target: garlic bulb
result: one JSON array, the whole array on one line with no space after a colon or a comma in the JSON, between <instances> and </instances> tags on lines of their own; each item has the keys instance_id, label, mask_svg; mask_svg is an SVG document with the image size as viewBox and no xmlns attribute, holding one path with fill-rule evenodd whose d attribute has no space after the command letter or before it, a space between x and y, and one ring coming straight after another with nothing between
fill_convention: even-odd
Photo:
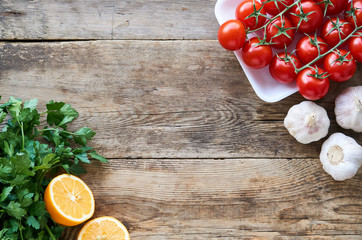
<instances>
[{"instance_id":1,"label":"garlic bulb","mask_svg":"<svg viewBox=\"0 0 362 240\"><path fill-rule=\"evenodd\" d=\"M342 181L353 177L357 172L362 163L362 147L352 138L345 135L341 133L334 133L323 143L320 155L320 160L323 166L323 169L329 174L337 181Z\"/></svg>"},{"instance_id":2,"label":"garlic bulb","mask_svg":"<svg viewBox=\"0 0 362 240\"><path fill-rule=\"evenodd\" d=\"M323 107L319 106L313 102L309 101L304 101L299 104L292 106L289 110L287 115L284 120L284 125L291 135L296 138L297 141L304 144L319 140L327 135L330 124L330 120L329 119L326 111Z\"/></svg>"},{"instance_id":3,"label":"garlic bulb","mask_svg":"<svg viewBox=\"0 0 362 240\"><path fill-rule=\"evenodd\" d=\"M362 86L358 86L354 87L350 87L346 89L340 94L338 96L335 101L335 110L336 120L339 126L346 129L351 129L357 132L362 132Z\"/></svg>"}]
</instances>

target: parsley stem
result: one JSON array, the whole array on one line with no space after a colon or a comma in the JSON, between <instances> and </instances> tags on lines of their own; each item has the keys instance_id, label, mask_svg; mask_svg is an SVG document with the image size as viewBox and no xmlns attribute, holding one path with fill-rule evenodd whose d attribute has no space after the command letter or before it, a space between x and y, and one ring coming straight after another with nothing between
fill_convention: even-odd
<instances>
[{"instance_id":1,"label":"parsley stem","mask_svg":"<svg viewBox=\"0 0 362 240\"><path fill-rule=\"evenodd\" d=\"M16 120L19 126L20 126L22 137L22 150L24 150L25 146L25 142L24 127L24 123L19 121L16 117Z\"/></svg>"},{"instance_id":2,"label":"parsley stem","mask_svg":"<svg viewBox=\"0 0 362 240\"><path fill-rule=\"evenodd\" d=\"M21 222L19 219L18 221L20 234L21 239L24 240L22 232L22 227Z\"/></svg>"},{"instance_id":3,"label":"parsley stem","mask_svg":"<svg viewBox=\"0 0 362 240\"><path fill-rule=\"evenodd\" d=\"M47 128L39 131L41 134L41 132L50 131L55 131L58 129L52 128ZM72 135L77 135L77 134L63 130L60 130L60 132Z\"/></svg>"},{"instance_id":4,"label":"parsley stem","mask_svg":"<svg viewBox=\"0 0 362 240\"><path fill-rule=\"evenodd\" d=\"M47 231L50 236L50 237L52 240L56 240L55 236L53 234L47 224L46 223L45 227Z\"/></svg>"},{"instance_id":5,"label":"parsley stem","mask_svg":"<svg viewBox=\"0 0 362 240\"><path fill-rule=\"evenodd\" d=\"M37 181L38 185L37 185L39 189L41 186L41 184L45 174L46 174L47 171L42 170L40 174L39 172L36 178L37 178Z\"/></svg>"},{"instance_id":6,"label":"parsley stem","mask_svg":"<svg viewBox=\"0 0 362 240\"><path fill-rule=\"evenodd\" d=\"M22 122L21 123L22 140L22 149L26 148L25 147L25 142L24 127L23 128L24 123Z\"/></svg>"}]
</instances>

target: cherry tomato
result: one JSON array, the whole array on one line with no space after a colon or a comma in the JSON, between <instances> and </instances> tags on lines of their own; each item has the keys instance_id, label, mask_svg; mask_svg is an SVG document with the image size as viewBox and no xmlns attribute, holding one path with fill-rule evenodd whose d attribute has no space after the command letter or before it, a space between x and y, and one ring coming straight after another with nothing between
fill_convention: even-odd
<instances>
[{"instance_id":1,"label":"cherry tomato","mask_svg":"<svg viewBox=\"0 0 362 240\"><path fill-rule=\"evenodd\" d=\"M295 81L297 77L297 73L295 71L295 67L298 68L302 67L302 65L298 58L294 55L287 53L287 55L284 53L278 53L278 54L274 56L269 66L269 71L272 77L279 82L285 84L290 83ZM294 66L292 63L293 60Z\"/></svg>"},{"instance_id":2,"label":"cherry tomato","mask_svg":"<svg viewBox=\"0 0 362 240\"><path fill-rule=\"evenodd\" d=\"M296 46L296 53L298 57L303 64L307 64L313 60L317 57L318 57L318 50L317 46L318 44L320 50L320 54L323 54L327 52L329 48L327 43L320 37L310 36L303 36L298 42ZM323 64L323 59L317 61L315 64L319 65Z\"/></svg>"},{"instance_id":3,"label":"cherry tomato","mask_svg":"<svg viewBox=\"0 0 362 240\"><path fill-rule=\"evenodd\" d=\"M273 55L271 47L268 45L256 45L260 43L260 41L257 37L254 37L247 41L246 42L242 49L242 58L245 64L250 67L256 69L262 68L268 65L272 59Z\"/></svg>"},{"instance_id":4,"label":"cherry tomato","mask_svg":"<svg viewBox=\"0 0 362 240\"><path fill-rule=\"evenodd\" d=\"M297 31L304 33L311 33L313 32L322 24L323 20L323 12L321 8L315 1L311 0L303 0L298 4L293 6L290 10L290 19L295 27L298 27ZM302 16L305 15L304 17Z\"/></svg>"},{"instance_id":5,"label":"cherry tomato","mask_svg":"<svg viewBox=\"0 0 362 240\"><path fill-rule=\"evenodd\" d=\"M265 11L271 15L275 16L276 15L281 12L288 6L292 4L293 4L294 0L278 0L266 2L269 1L267 0L261 0L262 3L265 3L264 5L264 7Z\"/></svg>"},{"instance_id":6,"label":"cherry tomato","mask_svg":"<svg viewBox=\"0 0 362 240\"><path fill-rule=\"evenodd\" d=\"M362 24L362 0L353 0L349 3L348 3L346 8L344 14L345 19L353 25L351 26L355 26L355 23L353 18L351 14L351 5L352 5L356 15L356 22L357 26L361 26Z\"/></svg>"},{"instance_id":7,"label":"cherry tomato","mask_svg":"<svg viewBox=\"0 0 362 240\"><path fill-rule=\"evenodd\" d=\"M245 0L238 5L235 12L235 18L239 20L245 24L245 27L251 29L251 30L256 29L262 26L263 26L266 21L266 18L260 15L251 17L249 17L249 15L255 13L254 8L254 3L255 5L255 10L257 11L261 10L260 11L261 14L266 15L266 13L264 9L259 9L263 6L260 3L255 0Z\"/></svg>"},{"instance_id":8,"label":"cherry tomato","mask_svg":"<svg viewBox=\"0 0 362 240\"><path fill-rule=\"evenodd\" d=\"M320 5L323 11L326 11L326 15L334 15L339 13L343 11L347 5L348 4L348 0L317 0L316 2ZM327 5L327 9L325 10L326 5Z\"/></svg>"},{"instance_id":9,"label":"cherry tomato","mask_svg":"<svg viewBox=\"0 0 362 240\"><path fill-rule=\"evenodd\" d=\"M269 42L273 43L271 46L277 49L284 49L284 47L289 45L293 40L295 35L295 31L290 20L286 17L279 17L275 19L271 22L271 23L267 25L266 32L266 41ZM279 32L283 32L282 34L278 35Z\"/></svg>"},{"instance_id":10,"label":"cherry tomato","mask_svg":"<svg viewBox=\"0 0 362 240\"><path fill-rule=\"evenodd\" d=\"M329 53L326 57L324 61L324 67L325 71L329 73L329 78L334 81L339 82L343 82L349 80L353 76L356 71L356 63L352 56L352 54L344 50L340 49L333 52Z\"/></svg>"},{"instance_id":11,"label":"cherry tomato","mask_svg":"<svg viewBox=\"0 0 362 240\"><path fill-rule=\"evenodd\" d=\"M330 19L329 19L325 22L321 28L321 31L320 36L327 42L330 47L333 47L337 45L340 41L338 30L337 28L339 28L342 40L346 38L353 30L353 28L351 24L345 20L335 17ZM345 43L341 45L340 46L346 45L345 44ZM338 26L334 27L334 25Z\"/></svg>"},{"instance_id":12,"label":"cherry tomato","mask_svg":"<svg viewBox=\"0 0 362 240\"><path fill-rule=\"evenodd\" d=\"M349 41L349 45L348 46L354 59L359 62L362 62L362 32L359 32L359 36L352 37Z\"/></svg>"},{"instance_id":13,"label":"cherry tomato","mask_svg":"<svg viewBox=\"0 0 362 240\"><path fill-rule=\"evenodd\" d=\"M327 94L329 87L329 81L328 76L327 78L323 69L316 67L316 69L312 68L307 68L303 70L298 74L297 79L297 86L300 93L303 97L309 100L317 100L321 98Z\"/></svg>"},{"instance_id":14,"label":"cherry tomato","mask_svg":"<svg viewBox=\"0 0 362 240\"><path fill-rule=\"evenodd\" d=\"M228 50L233 51L235 51L241 49L244 44L246 35L245 30L244 24L241 22L237 20L229 20L221 25L218 32L218 39L221 46Z\"/></svg>"}]
</instances>

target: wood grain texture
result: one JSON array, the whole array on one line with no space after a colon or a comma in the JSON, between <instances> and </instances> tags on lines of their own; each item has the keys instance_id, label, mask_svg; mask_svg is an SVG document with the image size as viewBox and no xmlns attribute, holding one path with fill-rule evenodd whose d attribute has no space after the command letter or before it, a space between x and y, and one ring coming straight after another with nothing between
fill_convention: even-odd
<instances>
[{"instance_id":1,"label":"wood grain texture","mask_svg":"<svg viewBox=\"0 0 362 240\"><path fill-rule=\"evenodd\" d=\"M180 1L158 0L136 0L128 1L106 0L102 1L96 0L77 0L57 1L37 0L33 1L23 0L2 0L0 6L0 38L9 40L20 39L30 40L35 39L215 39L218 27L214 12L215 0L186 0Z\"/></svg>"},{"instance_id":2,"label":"wood grain texture","mask_svg":"<svg viewBox=\"0 0 362 240\"><path fill-rule=\"evenodd\" d=\"M288 239L359 240L362 236L362 174L361 169L354 178L343 182L337 182L324 172L318 158L322 141L306 145L296 142L283 127L283 120L290 107L304 100L301 96L295 94L277 103L265 103L256 96L234 55L222 49L216 39L218 26L213 11L216 0L185 0L181 1L151 0L118 1L114 0L79 0L53 1L1 0L0 5L0 73L0 95L6 100L10 95L25 99L38 98L41 105L52 99L71 103L81 114L72 129L86 125L98 132L91 145L111 160L110 166L98 164L87 166L88 174L81 176L93 191L96 201L96 216L112 215L122 221L130 231L132 240L217 239ZM326 108L332 123L329 135L335 132L342 132L352 137L362 144L362 135L337 126L333 112L335 96L348 86L361 85L362 73L360 64L357 73L349 82L332 84L328 95L317 103ZM62 240L74 240L81 226L65 230ZM21 40L37 40L34 42L13 42Z\"/></svg>"},{"instance_id":3,"label":"wood grain texture","mask_svg":"<svg viewBox=\"0 0 362 240\"><path fill-rule=\"evenodd\" d=\"M50 99L67 101L80 111L80 117L73 128L87 125L98 132L92 144L103 154L110 158L236 158L242 157L271 158L318 158L322 140L308 145L299 144L283 127L283 120L289 108L304 99L297 93L278 103L270 104L259 100L252 89L233 54L222 50L216 41L209 41L103 41L48 43L4 43L0 45L0 76L1 92L5 100L11 95L25 99L39 98L41 105ZM327 96L316 103L326 108L332 123L330 134L339 131L353 137L361 144L362 135L336 126L333 110L335 96L348 86L361 84L361 73L360 68L352 80L344 83L332 83L331 89Z\"/></svg>"},{"instance_id":4,"label":"wood grain texture","mask_svg":"<svg viewBox=\"0 0 362 240\"><path fill-rule=\"evenodd\" d=\"M360 190L362 178L361 171L355 178L342 182L337 182L324 172L318 159L202 159L113 159L110 165L93 165L88 168L89 172L82 177L91 187L95 196L96 204L95 216L110 215L117 217L130 229L131 239L283 239L361 239L362 231L362 194ZM66 229L63 239L75 239L80 227Z\"/></svg>"}]
</instances>

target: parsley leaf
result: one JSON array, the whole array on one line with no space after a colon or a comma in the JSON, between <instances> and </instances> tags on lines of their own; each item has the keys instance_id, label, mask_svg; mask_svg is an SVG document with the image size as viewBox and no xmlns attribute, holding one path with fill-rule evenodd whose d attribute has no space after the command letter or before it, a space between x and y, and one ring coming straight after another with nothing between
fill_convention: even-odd
<instances>
[{"instance_id":1,"label":"parsley leaf","mask_svg":"<svg viewBox=\"0 0 362 240\"><path fill-rule=\"evenodd\" d=\"M95 132L88 127L83 127L74 132L67 130L67 125L75 120L79 114L69 103L49 101L46 105L46 112L40 114L37 109L38 99L32 99L24 102L17 98L11 97L8 101L0 106L0 122L2 126L0 134L0 240L6 240L29 239L46 240L60 237L64 227L58 225L52 221L46 210L44 199L44 192L51 179L61 168L67 172L77 175L84 173L86 169L78 163L90 164L94 159L107 164L106 158L97 153L92 147L87 146L88 142L95 136ZM38 129L41 121L47 123L42 129Z\"/></svg>"},{"instance_id":2,"label":"parsley leaf","mask_svg":"<svg viewBox=\"0 0 362 240\"><path fill-rule=\"evenodd\" d=\"M24 109L27 108L31 110L31 111L35 110L38 103L38 100L36 99L32 99L30 100L25 102L24 105Z\"/></svg>"},{"instance_id":3,"label":"parsley leaf","mask_svg":"<svg viewBox=\"0 0 362 240\"><path fill-rule=\"evenodd\" d=\"M61 127L66 128L66 124L71 122L76 118L79 116L78 112L72 108L70 104L66 104L62 102L58 102L50 101L46 106L48 110L47 115L47 121L50 126L55 125Z\"/></svg>"},{"instance_id":4,"label":"parsley leaf","mask_svg":"<svg viewBox=\"0 0 362 240\"><path fill-rule=\"evenodd\" d=\"M27 213L25 209L21 208L21 204L17 202L13 201L11 201L5 208L6 211L9 215L14 217L19 220L22 217Z\"/></svg>"},{"instance_id":5,"label":"parsley leaf","mask_svg":"<svg viewBox=\"0 0 362 240\"><path fill-rule=\"evenodd\" d=\"M100 161L101 162L105 163L109 163L105 157L101 155L100 155L94 151L89 153L88 153L90 157L91 157Z\"/></svg>"},{"instance_id":6,"label":"parsley leaf","mask_svg":"<svg viewBox=\"0 0 362 240\"><path fill-rule=\"evenodd\" d=\"M37 219L33 216L29 216L26 221L27 225L32 227L36 229L39 229L40 228L40 224Z\"/></svg>"},{"instance_id":7,"label":"parsley leaf","mask_svg":"<svg viewBox=\"0 0 362 240\"><path fill-rule=\"evenodd\" d=\"M13 187L7 187L3 189L1 194L0 195L0 202L2 202L7 198L11 191L12 191Z\"/></svg>"},{"instance_id":8,"label":"parsley leaf","mask_svg":"<svg viewBox=\"0 0 362 240\"><path fill-rule=\"evenodd\" d=\"M94 137L96 133L89 128L87 127L83 127L74 133L74 141L79 144L83 146L85 146L87 144L87 140L91 140Z\"/></svg>"},{"instance_id":9,"label":"parsley leaf","mask_svg":"<svg viewBox=\"0 0 362 240\"><path fill-rule=\"evenodd\" d=\"M41 216L45 215L46 211L45 206L45 202L43 201L36 201L38 202L34 202L29 209L29 213L34 216Z\"/></svg>"}]
</instances>

